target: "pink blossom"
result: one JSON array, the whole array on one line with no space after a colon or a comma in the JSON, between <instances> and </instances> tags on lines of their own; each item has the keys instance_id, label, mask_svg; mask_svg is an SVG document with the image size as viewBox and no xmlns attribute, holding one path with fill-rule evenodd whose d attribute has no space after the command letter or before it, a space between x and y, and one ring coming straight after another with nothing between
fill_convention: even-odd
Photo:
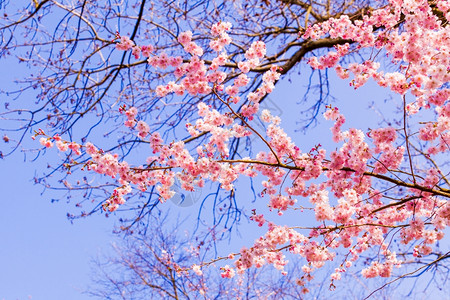
<instances>
[{"instance_id":1,"label":"pink blossom","mask_svg":"<svg viewBox=\"0 0 450 300\"><path fill-rule=\"evenodd\" d=\"M120 42L116 44L116 49L118 50L127 51L131 49L132 49L132 47L136 45L134 43L129 37L125 36L121 36L120 38Z\"/></svg>"},{"instance_id":2,"label":"pink blossom","mask_svg":"<svg viewBox=\"0 0 450 300\"><path fill-rule=\"evenodd\" d=\"M39 141L41 145L47 148L49 148L53 147L53 144L50 139L42 137Z\"/></svg>"},{"instance_id":3,"label":"pink blossom","mask_svg":"<svg viewBox=\"0 0 450 300\"><path fill-rule=\"evenodd\" d=\"M182 45L186 45L190 43L192 39L192 33L191 31L187 31L185 32L181 32L178 37L178 40Z\"/></svg>"}]
</instances>

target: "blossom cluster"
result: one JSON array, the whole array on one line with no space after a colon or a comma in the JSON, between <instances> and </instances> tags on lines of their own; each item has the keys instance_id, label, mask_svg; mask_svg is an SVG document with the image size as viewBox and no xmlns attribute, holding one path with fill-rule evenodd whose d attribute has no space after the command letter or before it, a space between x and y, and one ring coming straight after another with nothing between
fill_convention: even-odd
<instances>
[{"instance_id":1,"label":"blossom cluster","mask_svg":"<svg viewBox=\"0 0 450 300\"><path fill-rule=\"evenodd\" d=\"M444 84L450 81L450 75L448 71L450 52L448 40L448 28L441 23L449 21L448 16L448 1L436 1L436 5L445 13L446 21L441 20L426 0L420 1L391 1L386 7L372 11L370 15L365 15L362 20L351 21L347 15L343 15L337 19L331 18L324 22L318 23L308 28L302 37L306 39L318 39L325 36L332 38L340 38L356 42L356 48L383 48L391 58L393 63L398 65L405 71L386 73L379 71L380 64L372 59L368 59L361 63L350 63L346 68L339 64L340 58L345 56L349 51L349 44L336 46L337 52L332 51L321 57L312 57L308 62L313 68L320 69L335 67L337 74L342 78L348 78L350 72L355 76L351 83L356 89L363 85L372 77L381 87L390 87L392 91L404 96L408 91L417 97L415 101L408 104L407 111L411 114L417 113L420 108L430 108L431 104L441 107L448 98L449 88L442 88ZM431 136L424 136L425 140L430 140ZM399 21L403 23L401 27L397 25ZM401 14L405 16L402 20Z\"/></svg>"}]
</instances>

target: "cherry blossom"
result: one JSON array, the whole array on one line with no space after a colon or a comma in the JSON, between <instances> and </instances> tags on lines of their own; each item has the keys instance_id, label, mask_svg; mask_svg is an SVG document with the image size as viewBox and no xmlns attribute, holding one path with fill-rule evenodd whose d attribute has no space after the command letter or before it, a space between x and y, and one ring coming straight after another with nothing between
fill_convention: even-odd
<instances>
[{"instance_id":1,"label":"cherry blossom","mask_svg":"<svg viewBox=\"0 0 450 300\"><path fill-rule=\"evenodd\" d=\"M142 53L151 67L173 70L173 79L155 89L159 97L188 94L193 97L210 94L228 108L226 114L199 100L195 122L186 124L186 132L194 138L206 133L205 143L190 151L183 141L165 141L159 133L140 118L143 113L134 108L121 108L126 126L141 140L149 143L151 150L144 166L131 166L115 153L105 153L90 143L79 144L62 140L59 136L51 137L40 131L36 133L42 146L49 148L55 143L60 151L72 150L71 155L80 155L83 151L91 157L84 165L85 169L116 179L118 184L102 207L112 213L126 203L127 197L134 189L144 191L154 186L162 203L174 196L174 179L179 180L183 189L192 191L204 186L205 181L217 182L223 190L234 191L236 183L241 176L259 178L261 185L261 194L268 208L267 214L253 214L250 218L260 227L267 227L267 232L251 245L246 245L230 259L235 261L221 268L223 278L230 278L251 268L271 264L282 273L288 261L287 254L301 257L305 263L301 283L312 280L314 270L334 261L343 250L347 255L344 261L332 274L330 281L338 280L347 269L356 267L359 257L376 250L379 257L361 271L365 278L388 277L404 262L385 238L394 229L399 232L397 236L402 245L415 245L412 257L430 254L450 224L450 191L443 182L447 180L438 167L423 170L413 165L416 158L411 155L412 138L425 145L420 157L429 162L450 150L450 93L446 85L449 81L449 30L433 12L427 1L389 1L389 5L364 15L361 20L350 20L348 16L328 19L305 30L301 38L315 40L327 36L348 41L322 56L309 58L308 63L314 69L334 68L343 81L352 76L351 85L357 89L372 80L382 88L389 88L403 103L404 120L414 123L416 134L408 133L407 123L366 130L347 126L345 117L337 107L328 106L322 117L332 123L331 131L334 147L330 152L319 145L309 151L303 151L281 127L281 118L260 110L259 101L273 91L281 75L279 66L273 66L263 74L261 86L245 94L244 89L250 82L249 72L260 66L266 55L266 45L261 41L252 42L232 73L225 72L223 66L228 63L226 48L232 41L227 33L232 27L230 23L220 22L212 27L210 47L214 50L213 58L207 62L202 57L206 52L194 42L194 34L188 31L180 33L177 38L186 53L182 56L171 56L165 52L153 53L152 46L137 46L128 37L121 37L115 47L120 51L130 51L137 59ZM266 147L251 158L230 159L230 140L255 135ZM277 225L285 211L298 211L306 202L313 212L316 222L308 227ZM391 72L382 71L375 55L359 63L342 59L353 52L365 48L372 50L382 49L398 70ZM414 119L421 109L432 110L435 117L427 121ZM449 22L449 1L435 1ZM266 123L266 131L256 130L253 121L257 115ZM191 270L199 276L206 265L193 265ZM223 83L227 76L233 76L233 83Z\"/></svg>"}]
</instances>

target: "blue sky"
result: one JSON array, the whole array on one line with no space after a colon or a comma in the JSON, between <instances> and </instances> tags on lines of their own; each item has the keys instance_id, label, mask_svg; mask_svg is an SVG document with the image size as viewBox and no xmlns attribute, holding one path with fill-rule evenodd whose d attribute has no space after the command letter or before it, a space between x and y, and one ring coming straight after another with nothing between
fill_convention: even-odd
<instances>
[{"instance_id":1,"label":"blue sky","mask_svg":"<svg viewBox=\"0 0 450 300\"><path fill-rule=\"evenodd\" d=\"M69 209L69 205L64 202L51 203L49 193L42 194L42 187L33 184L34 169L39 169L45 164L42 160L35 162L24 162L19 153L0 162L1 173L0 188L2 192L0 203L0 299L10 300L23 299L49 300L66 299L92 299L81 294L90 282L90 259L107 250L111 241L113 220L98 216L78 221L72 224L66 219L66 213Z\"/></svg>"},{"instance_id":2,"label":"blue sky","mask_svg":"<svg viewBox=\"0 0 450 300\"><path fill-rule=\"evenodd\" d=\"M43 159L32 160L36 153L32 151L22 152L20 148L5 159L0 159L0 189L2 193L0 200L0 300L32 299L39 300L56 300L60 299L75 300L93 299L81 294L90 282L90 260L102 252L108 251L112 237L113 219L107 219L103 216L95 216L70 224L65 214L73 208L73 204L68 204L63 200L52 204L50 199L62 196L48 191L43 194L43 187L34 183L33 177L47 166L46 159L59 158L53 150ZM13 80L20 79L29 71L13 59L0 60L0 89L11 88ZM27 93L15 100L2 94L0 96L0 106L9 101L11 107L31 107L35 101L33 93ZM35 150L38 146L29 133L24 137L23 148ZM1 150L8 149L8 145L1 140ZM0 118L1 126L9 126L7 122ZM17 137L14 133L6 133L13 139Z\"/></svg>"},{"instance_id":3,"label":"blue sky","mask_svg":"<svg viewBox=\"0 0 450 300\"><path fill-rule=\"evenodd\" d=\"M0 235L1 239L0 262L0 299L10 300L21 299L49 300L66 299L92 299L86 295L81 294L90 283L91 266L90 261L98 255L110 251L109 246L114 237L111 233L116 217L107 218L99 215L76 221L72 224L66 219L66 213L73 208L73 204L69 204L62 200L51 204L52 196L57 196L51 190L43 193L43 186L32 184L35 171L46 167L46 158L54 159L58 152L52 149L36 161L30 162L32 155L28 154L27 161L19 150L6 159L0 161L1 171L0 187L3 192L0 214ZM297 144L306 151L317 143L317 135L323 137L320 142L330 138L329 128L332 123L324 122L307 135L295 131L298 113L301 109L301 105L294 104L302 92L294 90L289 83L282 83L277 87L276 92L269 99L282 110L283 125L291 135L296 137ZM363 110L367 107L367 101L353 102L355 96L361 100L362 95L367 95L367 89L362 89L354 94L350 88L337 89L335 96L343 101L341 109L350 114L349 121L359 121L360 115L351 112ZM182 208L173 211L182 215L191 213L195 205L190 208ZM257 237L258 230L255 230L250 239L245 235L244 240L252 240ZM31 139L26 141L26 145L33 147ZM289 102L282 103L277 99L289 99ZM344 88L347 83L338 81ZM285 109L294 105L296 109ZM175 207L169 201L168 206ZM346 95L353 95L352 100ZM2 78L3 83L8 78Z\"/></svg>"},{"instance_id":4,"label":"blue sky","mask_svg":"<svg viewBox=\"0 0 450 300\"><path fill-rule=\"evenodd\" d=\"M1 239L0 256L0 300L31 299L39 300L76 299L93 299L82 293L91 282L91 260L101 254L110 251L109 245L114 239L112 233L116 217L106 218L101 214L70 223L65 214L73 209L73 204L62 200L51 204L51 199L62 195L51 191L44 191L42 186L34 184L33 179L37 170L46 169L46 159L54 161L58 155L56 150L50 149L44 156L32 162L33 152L28 152L26 156L20 150L0 162L1 173L0 188L3 192L0 213L0 235ZM300 147L305 150L314 146L317 140L312 137L320 133L325 140L330 136L328 129L332 124L324 122L308 135L295 131L296 126L295 122L302 106L294 103L300 98L301 92L292 90L292 85L283 82L270 97L269 103L275 103L282 112L283 124L291 135L295 137ZM3 84L21 76L25 70L15 67L19 72L3 74L1 80ZM182 217L194 211L198 205L191 207L175 209L174 213L179 213ZM33 148L38 147L37 141L33 142L27 135L25 139L25 147ZM244 240L252 240L262 233L253 226L254 230L250 239L246 236ZM23 97L16 101L16 107L33 99ZM352 105L353 109L364 109L366 104L362 103ZM13 62L3 63L6 68L13 68ZM288 103L282 103L277 99L290 99ZM297 109L286 109L294 104ZM234 250L239 249L241 245L235 245ZM172 202L166 204L175 208ZM243 193L240 197L247 197Z\"/></svg>"},{"instance_id":5,"label":"blue sky","mask_svg":"<svg viewBox=\"0 0 450 300\"><path fill-rule=\"evenodd\" d=\"M66 213L74 208L63 200L51 204L55 192L49 191L43 193L43 187L32 182L36 171L46 167L46 157L54 159L57 152L52 150L43 157L31 163L29 153L25 161L23 152L18 151L6 159L0 161L0 188L2 192L0 215L0 300L30 299L41 300L75 299L79 300L93 299L81 293L91 284L91 260L99 255L110 252L109 244L114 240L112 232L116 217L106 218L101 214L77 221L72 224L66 219ZM322 143L330 138L329 128L332 124L324 121L306 135L295 131L295 121L302 106L297 104L296 109L285 109L293 106L301 94L292 89L293 85L283 81L277 88L275 93L269 97L282 111L282 124L291 136L295 137L296 143L305 151L315 145L318 141ZM354 92L352 88L347 87L347 83L333 78L332 83L336 83L335 95L339 101L339 107L346 115L349 123L359 123L363 129L376 125L376 112L370 112L364 115L358 112L366 110L370 101L387 97L387 92L370 85ZM177 209L173 212L185 217L193 212L198 205ZM258 230L248 231L251 227L246 227L245 233L251 235L250 240L246 234L240 241L250 241L257 237ZM34 142L29 139L25 144L31 147ZM175 208L172 202L167 202L167 207ZM285 103L280 103L279 99L284 99ZM2 82L7 79L3 74ZM317 141L317 135L322 138ZM235 245L237 249L242 245Z\"/></svg>"},{"instance_id":6,"label":"blue sky","mask_svg":"<svg viewBox=\"0 0 450 300\"><path fill-rule=\"evenodd\" d=\"M51 157L55 161L56 151L48 151L45 157L31 162L33 156L30 152L24 160L24 155L20 150L0 162L0 187L2 194L0 201L0 300L30 299L39 300L75 300L93 299L82 293L91 282L91 260L97 256L110 251L109 245L114 239L112 232L116 219L114 216L108 219L101 215L92 216L86 219L76 221L72 224L66 219L66 213L73 209L73 204L69 204L62 200L51 204L51 199L59 195L49 191L43 192L43 187L33 183L36 170L46 169L46 157ZM282 111L283 125L302 150L307 151L319 142L325 146L333 146L331 142L327 144L331 136L328 129L332 124L319 118L321 124L306 135L297 131L296 121L300 116L299 112L304 108L295 102L303 97L304 89L299 87L306 85L305 77L292 76L293 83L281 82L270 98ZM362 130L376 126L378 116L376 112L367 110L370 102L375 101L381 110L388 115L393 111L386 111L382 100L389 98L389 93L370 84L355 92L352 87L348 87L348 81L337 80L333 75L331 82L333 94L338 100L335 104L342 110L351 126L359 125ZM6 87L15 78L20 78L26 71L11 61L0 61L0 69L15 71L0 73L0 87ZM18 106L34 102L32 94L26 94L15 102ZM187 215L195 211L194 206L189 208L179 208L175 212ZM26 147L36 147L31 140L25 137ZM253 236L250 240L257 236L257 231L248 232ZM170 201L167 206L174 208ZM2 98L1 105L6 100Z\"/></svg>"}]
</instances>

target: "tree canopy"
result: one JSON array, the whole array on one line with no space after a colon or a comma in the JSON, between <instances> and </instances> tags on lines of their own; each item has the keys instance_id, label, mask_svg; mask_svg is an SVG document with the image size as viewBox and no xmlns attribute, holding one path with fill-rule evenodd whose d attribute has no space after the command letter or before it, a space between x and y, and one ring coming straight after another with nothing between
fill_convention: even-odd
<instances>
[{"instance_id":1,"label":"tree canopy","mask_svg":"<svg viewBox=\"0 0 450 300\"><path fill-rule=\"evenodd\" d=\"M393 281L442 264L449 256L448 248L438 246L450 224L450 190L448 160L450 137L449 67L450 47L449 35L450 5L448 1L210 1L107 1L71 1L35 1L22 10L7 11L14 4L3 2L5 12L0 20L2 39L1 59L14 56L34 71L19 82L18 89L6 93L19 98L30 89L37 89L37 100L30 108L16 102L7 104L1 115L13 124L13 137L3 136L12 148L2 154L6 156L19 147L31 129L44 149L56 146L66 159L38 180L52 188L62 183L69 192L83 191L85 202L78 198L77 205L91 206L81 212L82 217L101 210L119 214L121 209L136 212L124 222L124 230L146 223L145 218L153 209L176 195L175 181L187 192L208 188L209 183L216 184L212 196L214 209L224 204L226 213L219 218L214 217L212 236L223 228L229 229L241 218L239 182L249 177L254 195L266 200L267 207L253 210L249 218L266 231L261 237L231 254L221 253L194 266L180 266L173 261L173 270L179 274L201 275L204 267L223 262L220 275L228 279L269 263L284 274L288 256L305 263L297 281L306 293L314 272L329 264L337 266L330 277L330 288L351 268L359 268L365 278L393 276L396 269L403 270ZM282 126L281 117L259 107L283 79L293 78L297 72L308 84L300 125L307 129L322 116L332 123L330 142L318 136L315 148L305 150ZM388 122L382 114L377 127L367 130L347 123L337 101L331 103L329 69L345 81L351 76L350 85L357 89L371 81L392 92L393 122ZM288 213L314 216L309 224L291 224L284 215ZM102 175L102 180L93 183L88 177L95 173ZM255 126L257 118L264 123L264 130ZM416 269L405 272L412 261ZM93 205L87 202L97 195ZM75 186L71 178L79 179ZM283 99L275 99L282 106Z\"/></svg>"}]
</instances>

